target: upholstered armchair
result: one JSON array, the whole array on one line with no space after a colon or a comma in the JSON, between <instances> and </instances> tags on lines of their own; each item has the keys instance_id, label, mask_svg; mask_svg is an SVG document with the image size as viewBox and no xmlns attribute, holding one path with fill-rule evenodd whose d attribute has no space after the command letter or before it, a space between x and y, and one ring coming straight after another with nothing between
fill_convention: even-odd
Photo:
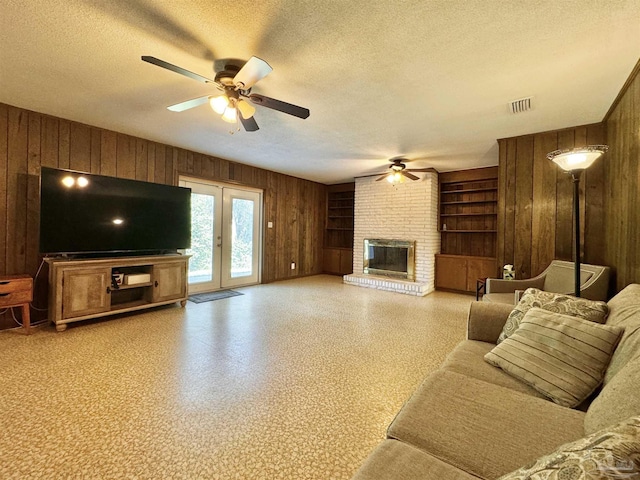
<instances>
[{"instance_id":1,"label":"upholstered armchair","mask_svg":"<svg viewBox=\"0 0 640 480\"><path fill-rule=\"evenodd\" d=\"M487 302L517 304L524 289L532 287L547 291L572 295L574 291L574 263L569 261L553 260L549 266L538 276L529 279L517 280L506 280L487 278L485 286L486 292L482 300ZM582 298L606 301L609 283L610 267L585 264L580 264L580 280L581 284L580 293Z\"/></svg>"}]
</instances>

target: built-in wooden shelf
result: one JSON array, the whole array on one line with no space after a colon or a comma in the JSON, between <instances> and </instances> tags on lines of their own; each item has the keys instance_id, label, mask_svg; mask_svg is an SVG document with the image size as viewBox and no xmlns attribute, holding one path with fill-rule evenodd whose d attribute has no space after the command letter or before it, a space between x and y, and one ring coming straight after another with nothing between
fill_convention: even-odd
<instances>
[{"instance_id":1,"label":"built-in wooden shelf","mask_svg":"<svg viewBox=\"0 0 640 480\"><path fill-rule=\"evenodd\" d=\"M439 230L441 234L441 254L452 256L488 258L495 258L497 245L497 224L498 174L497 167L489 167L462 171L446 172L439 175Z\"/></svg>"},{"instance_id":2,"label":"built-in wooden shelf","mask_svg":"<svg viewBox=\"0 0 640 480\"><path fill-rule=\"evenodd\" d=\"M441 205L453 205L474 204L495 204L497 200L473 200L469 201L453 201L441 202Z\"/></svg>"},{"instance_id":3,"label":"built-in wooden shelf","mask_svg":"<svg viewBox=\"0 0 640 480\"><path fill-rule=\"evenodd\" d=\"M446 230L441 230L442 233L495 233L498 231L496 230L480 229L472 230L474 229L464 230L458 230L448 229Z\"/></svg>"},{"instance_id":4,"label":"built-in wooden shelf","mask_svg":"<svg viewBox=\"0 0 640 480\"><path fill-rule=\"evenodd\" d=\"M464 213L446 214L442 214L439 216L444 217L459 217L478 216L497 215L497 213L495 212L491 212L489 213Z\"/></svg>"},{"instance_id":5,"label":"built-in wooden shelf","mask_svg":"<svg viewBox=\"0 0 640 480\"><path fill-rule=\"evenodd\" d=\"M496 191L496 187L489 187L491 188L459 189L451 190L447 190L440 192L443 194L458 194L462 193L483 192Z\"/></svg>"},{"instance_id":6,"label":"built-in wooden shelf","mask_svg":"<svg viewBox=\"0 0 640 480\"><path fill-rule=\"evenodd\" d=\"M352 273L353 255L354 217L355 183L347 183L338 185L332 185L327 188L327 209L324 234L323 269L324 273L338 274L342 275Z\"/></svg>"}]
</instances>

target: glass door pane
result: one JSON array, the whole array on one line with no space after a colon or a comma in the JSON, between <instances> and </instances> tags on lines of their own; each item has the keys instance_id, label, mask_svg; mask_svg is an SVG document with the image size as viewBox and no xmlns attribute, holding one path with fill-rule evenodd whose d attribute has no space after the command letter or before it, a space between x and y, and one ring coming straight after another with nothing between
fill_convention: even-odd
<instances>
[{"instance_id":1,"label":"glass door pane","mask_svg":"<svg viewBox=\"0 0 640 480\"><path fill-rule=\"evenodd\" d=\"M231 263L231 277L234 278L252 275L253 245L254 202L250 200L237 198L232 199Z\"/></svg>"},{"instance_id":2,"label":"glass door pane","mask_svg":"<svg viewBox=\"0 0 640 480\"><path fill-rule=\"evenodd\" d=\"M213 250L215 230L214 225L214 218L215 196L192 193L191 202L191 248L186 251L187 255L190 255L188 280L189 284L209 282L213 279L214 260Z\"/></svg>"},{"instance_id":3,"label":"glass door pane","mask_svg":"<svg viewBox=\"0 0 640 480\"><path fill-rule=\"evenodd\" d=\"M221 277L222 287L228 287L253 284L259 282L259 269L260 247L259 239L261 222L260 217L261 194L257 192L224 187L223 192L223 231L222 254L222 272Z\"/></svg>"},{"instance_id":4,"label":"glass door pane","mask_svg":"<svg viewBox=\"0 0 640 480\"><path fill-rule=\"evenodd\" d=\"M192 189L191 202L191 248L186 250L186 254L190 256L188 277L189 293L212 291L220 288L221 256L222 195L221 188L213 185L182 180L178 184Z\"/></svg>"}]
</instances>

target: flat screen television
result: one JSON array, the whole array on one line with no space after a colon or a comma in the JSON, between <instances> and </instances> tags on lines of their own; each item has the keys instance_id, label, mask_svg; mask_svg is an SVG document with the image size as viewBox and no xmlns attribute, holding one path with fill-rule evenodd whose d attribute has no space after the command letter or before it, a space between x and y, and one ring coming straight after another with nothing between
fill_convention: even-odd
<instances>
[{"instance_id":1,"label":"flat screen television","mask_svg":"<svg viewBox=\"0 0 640 480\"><path fill-rule=\"evenodd\" d=\"M167 253L190 247L191 239L191 189L186 188L43 167L41 171L40 192L40 238L39 249L42 254L96 255L134 253L146 254Z\"/></svg>"}]
</instances>

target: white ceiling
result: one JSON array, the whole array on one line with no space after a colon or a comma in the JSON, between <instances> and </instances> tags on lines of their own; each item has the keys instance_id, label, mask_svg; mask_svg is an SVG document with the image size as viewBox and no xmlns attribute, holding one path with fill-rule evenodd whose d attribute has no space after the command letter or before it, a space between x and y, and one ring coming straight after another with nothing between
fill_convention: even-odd
<instances>
[{"instance_id":1,"label":"white ceiling","mask_svg":"<svg viewBox=\"0 0 640 480\"><path fill-rule=\"evenodd\" d=\"M336 183L385 170L390 157L402 155L415 160L410 167L432 167L445 171L498 164L495 139L601 121L640 56L640 0L260 0L1 0L0 5L0 98L1 102L325 183ZM275 70L252 89L256 92L309 108L312 113L306 121L258 106L255 116L261 130L228 135L229 126L206 105L180 113L166 111L166 106L213 92L212 87L141 61L140 55L151 55L211 78L215 59L261 57ZM533 95L533 111L516 115L509 114L508 101Z\"/></svg>"}]
</instances>

